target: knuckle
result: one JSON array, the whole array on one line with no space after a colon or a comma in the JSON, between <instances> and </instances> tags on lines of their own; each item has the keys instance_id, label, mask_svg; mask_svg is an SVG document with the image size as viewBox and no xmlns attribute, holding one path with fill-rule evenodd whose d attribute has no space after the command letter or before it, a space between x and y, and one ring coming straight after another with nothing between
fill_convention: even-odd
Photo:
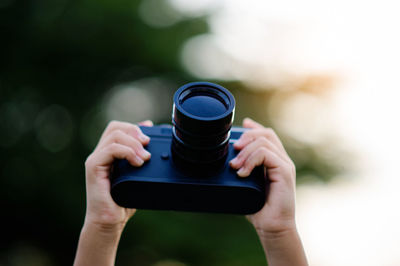
<instances>
[{"instance_id":1,"label":"knuckle","mask_svg":"<svg viewBox=\"0 0 400 266\"><path fill-rule=\"evenodd\" d=\"M241 138L248 139L252 138L252 133L253 135L252 130L248 130L246 131L242 134Z\"/></svg>"},{"instance_id":2,"label":"knuckle","mask_svg":"<svg viewBox=\"0 0 400 266\"><path fill-rule=\"evenodd\" d=\"M294 164L290 161L291 162L286 162L284 165L283 170L285 174L284 175L285 177L286 175L288 179L292 179L295 175L296 172Z\"/></svg>"},{"instance_id":3,"label":"knuckle","mask_svg":"<svg viewBox=\"0 0 400 266\"><path fill-rule=\"evenodd\" d=\"M89 155L86 160L85 162L85 166L86 168L90 168L90 167L92 164L92 155Z\"/></svg>"},{"instance_id":4,"label":"knuckle","mask_svg":"<svg viewBox=\"0 0 400 266\"><path fill-rule=\"evenodd\" d=\"M122 130L118 129L116 129L116 130L112 132L111 137L114 141L118 140L122 139L124 134Z\"/></svg>"},{"instance_id":5,"label":"knuckle","mask_svg":"<svg viewBox=\"0 0 400 266\"><path fill-rule=\"evenodd\" d=\"M119 150L119 145L116 143L112 143L105 148L106 152L113 153L114 153Z\"/></svg>"},{"instance_id":6,"label":"knuckle","mask_svg":"<svg viewBox=\"0 0 400 266\"><path fill-rule=\"evenodd\" d=\"M270 142L265 136L261 136L257 138L257 140L258 144L263 146L267 146Z\"/></svg>"},{"instance_id":7,"label":"knuckle","mask_svg":"<svg viewBox=\"0 0 400 266\"><path fill-rule=\"evenodd\" d=\"M264 128L263 131L265 135L269 137L272 137L276 136L276 135L275 131L271 128Z\"/></svg>"},{"instance_id":8,"label":"knuckle","mask_svg":"<svg viewBox=\"0 0 400 266\"><path fill-rule=\"evenodd\" d=\"M108 123L107 128L111 128L109 129L117 127L120 122L116 120L112 120Z\"/></svg>"},{"instance_id":9,"label":"knuckle","mask_svg":"<svg viewBox=\"0 0 400 266\"><path fill-rule=\"evenodd\" d=\"M143 145L135 138L131 138L132 142L131 140L130 145L136 149L139 149L143 147Z\"/></svg>"},{"instance_id":10,"label":"knuckle","mask_svg":"<svg viewBox=\"0 0 400 266\"><path fill-rule=\"evenodd\" d=\"M264 147L260 147L256 150L255 155L259 156L263 156L267 154L269 150L265 147L263 146Z\"/></svg>"},{"instance_id":11,"label":"knuckle","mask_svg":"<svg viewBox=\"0 0 400 266\"><path fill-rule=\"evenodd\" d=\"M275 132L273 128L269 127L267 127L264 129L271 133L274 133Z\"/></svg>"},{"instance_id":12,"label":"knuckle","mask_svg":"<svg viewBox=\"0 0 400 266\"><path fill-rule=\"evenodd\" d=\"M292 160L290 160L290 166L293 173L296 174L296 166Z\"/></svg>"},{"instance_id":13,"label":"knuckle","mask_svg":"<svg viewBox=\"0 0 400 266\"><path fill-rule=\"evenodd\" d=\"M136 157L136 154L134 150L132 149L127 149L127 157L134 158L135 155Z\"/></svg>"},{"instance_id":14,"label":"knuckle","mask_svg":"<svg viewBox=\"0 0 400 266\"><path fill-rule=\"evenodd\" d=\"M132 125L130 126L132 130L136 132L140 132L141 131L138 125L134 124L130 124Z\"/></svg>"},{"instance_id":15,"label":"knuckle","mask_svg":"<svg viewBox=\"0 0 400 266\"><path fill-rule=\"evenodd\" d=\"M254 168L255 165L257 160L256 161L256 157L254 153L253 155L246 159L246 160L243 165L244 168L246 169L250 169Z\"/></svg>"},{"instance_id":16,"label":"knuckle","mask_svg":"<svg viewBox=\"0 0 400 266\"><path fill-rule=\"evenodd\" d=\"M114 130L111 134L111 138L113 142L120 142L124 139L125 135L125 134L121 129L118 129Z\"/></svg>"},{"instance_id":17,"label":"knuckle","mask_svg":"<svg viewBox=\"0 0 400 266\"><path fill-rule=\"evenodd\" d=\"M255 162L256 163L261 163L265 157L268 153L268 149L264 147L259 147L258 149L254 151L254 152L251 156L250 160Z\"/></svg>"},{"instance_id":18,"label":"knuckle","mask_svg":"<svg viewBox=\"0 0 400 266\"><path fill-rule=\"evenodd\" d=\"M242 160L244 156L244 152L242 150L241 153L240 151L236 157L240 162Z\"/></svg>"},{"instance_id":19,"label":"knuckle","mask_svg":"<svg viewBox=\"0 0 400 266\"><path fill-rule=\"evenodd\" d=\"M134 138L133 137L131 142L129 142L129 148L132 149L138 150L142 148L143 147L141 143L137 140Z\"/></svg>"},{"instance_id":20,"label":"knuckle","mask_svg":"<svg viewBox=\"0 0 400 266\"><path fill-rule=\"evenodd\" d=\"M247 159L243 161L242 166L243 168L247 168L250 162L249 163L249 158L247 158Z\"/></svg>"}]
</instances>

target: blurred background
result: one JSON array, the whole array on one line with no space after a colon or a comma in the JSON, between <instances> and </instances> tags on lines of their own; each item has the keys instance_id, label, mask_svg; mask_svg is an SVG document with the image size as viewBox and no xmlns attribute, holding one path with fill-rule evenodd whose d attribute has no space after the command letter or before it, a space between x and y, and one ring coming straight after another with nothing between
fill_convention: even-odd
<instances>
[{"instance_id":1,"label":"blurred background","mask_svg":"<svg viewBox=\"0 0 400 266\"><path fill-rule=\"evenodd\" d=\"M187 82L202 80L220 83L233 93L237 102L235 124L240 125L243 117L250 117L276 130L297 166L298 193L297 222L311 265L400 265L400 213L398 209L400 178L398 171L400 147L398 65L400 60L397 7L395 1L328 1L306 0L301 1L175 0L96 0L69 1L65 0L0 0L0 191L3 229L0 241L0 265L71 265L85 213L84 160L93 149L107 123L112 119L134 122L150 119L157 123L170 123L172 96L176 89ZM253 229L242 216L140 210L130 222L121 239L116 265L145 265L168 266L199 265L266 265L264 254Z\"/></svg>"}]
</instances>

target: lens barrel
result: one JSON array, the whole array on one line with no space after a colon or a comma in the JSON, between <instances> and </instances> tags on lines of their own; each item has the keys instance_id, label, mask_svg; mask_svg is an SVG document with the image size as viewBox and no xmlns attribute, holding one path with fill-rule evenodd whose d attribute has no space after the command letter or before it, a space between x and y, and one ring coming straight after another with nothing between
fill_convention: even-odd
<instances>
[{"instance_id":1,"label":"lens barrel","mask_svg":"<svg viewBox=\"0 0 400 266\"><path fill-rule=\"evenodd\" d=\"M173 136L171 146L171 150L174 162L180 166L186 168L207 166L211 170L224 165L228 151L229 143L230 131L234 117L235 103L233 95L226 89L219 85L207 82L193 82L180 87L174 95L174 101L172 117L173 131Z\"/></svg>"}]
</instances>

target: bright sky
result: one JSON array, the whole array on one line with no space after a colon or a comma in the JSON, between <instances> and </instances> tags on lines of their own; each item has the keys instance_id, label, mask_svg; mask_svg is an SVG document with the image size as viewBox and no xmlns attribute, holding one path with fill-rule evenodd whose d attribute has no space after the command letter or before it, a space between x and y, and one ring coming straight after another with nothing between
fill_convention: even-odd
<instances>
[{"instance_id":1,"label":"bright sky","mask_svg":"<svg viewBox=\"0 0 400 266\"><path fill-rule=\"evenodd\" d=\"M298 188L298 224L311 265L364 265L400 265L400 175L399 171L400 129L400 88L399 84L400 36L398 28L400 24L399 7L396 1L359 1L337 0L324 1L312 0L299 1L291 0L274 1L250 0L195 1L169 0L182 11L196 13L211 9L216 10L210 18L211 34L193 38L184 48L182 59L188 69L200 78L239 78L257 85L266 82L280 84L289 75L301 75L330 72L339 73L344 79L326 107L332 115L332 120L328 121L344 140L348 148L355 151L357 158L353 163L359 166L357 173L339 179L336 183L329 185L306 185ZM238 69L234 62L240 62L244 67Z\"/></svg>"}]
</instances>

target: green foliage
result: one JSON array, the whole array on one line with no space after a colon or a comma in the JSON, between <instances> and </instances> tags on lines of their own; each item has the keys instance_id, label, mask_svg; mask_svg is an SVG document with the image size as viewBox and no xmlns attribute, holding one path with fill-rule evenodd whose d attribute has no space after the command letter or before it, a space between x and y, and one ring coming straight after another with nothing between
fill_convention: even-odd
<instances>
[{"instance_id":1,"label":"green foliage","mask_svg":"<svg viewBox=\"0 0 400 266\"><path fill-rule=\"evenodd\" d=\"M112 86L146 78L159 78L171 84L162 89L170 96L179 85L193 80L180 65L180 51L184 42L191 37L209 31L204 17L181 19L169 27L152 28L143 22L138 12L141 2L125 0L90 0L78 1L56 0L0 0L0 187L3 233L0 243L0 265L70 265L73 259L80 230L83 221L85 208L84 162L106 124L104 99ZM139 211L128 226L121 241L117 265L152 265L161 261L170 260L192 265L265 265L264 255L253 230L242 216L164 212ZM247 101L241 101L242 109L238 114L237 122L247 113L268 124L268 117L255 108L257 100L270 95L253 95L249 93ZM315 174L314 162L308 162L299 171L309 170ZM226 83L236 88L235 94L245 89L240 83ZM170 114L166 112L156 122L168 122ZM159 102L166 101L160 97Z\"/></svg>"}]
</instances>

